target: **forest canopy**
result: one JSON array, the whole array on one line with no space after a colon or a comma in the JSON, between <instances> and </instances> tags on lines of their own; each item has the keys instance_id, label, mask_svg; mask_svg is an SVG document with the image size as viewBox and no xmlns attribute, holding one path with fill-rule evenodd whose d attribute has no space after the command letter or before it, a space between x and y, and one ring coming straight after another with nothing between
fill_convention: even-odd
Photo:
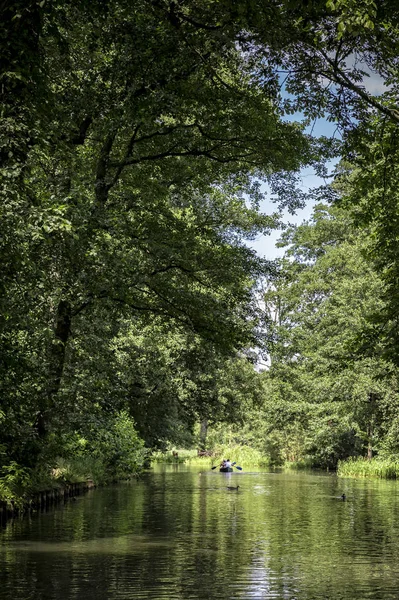
<instances>
[{"instance_id":1,"label":"forest canopy","mask_svg":"<svg viewBox=\"0 0 399 600\"><path fill-rule=\"evenodd\" d=\"M136 467L147 448L193 443L194 423L236 421L238 431L248 430L260 449L290 458L294 439L301 455L312 455L318 465L336 465L338 459L376 450L396 453L397 287L397 177L398 10L395 2L337 0L325 2L196 0L6 1L1 4L1 134L0 138L1 256L0 464L5 470L12 464L31 469L74 455L105 454L106 438L112 449L106 469L123 474ZM288 256L278 264L259 258L246 241L281 226L282 209L294 210L316 197L321 203L312 222L283 234ZM341 160L333 179L307 197L298 184L302 167L311 166L323 177L332 158ZM337 136L314 137L311 122L321 118L336 124ZM259 375L253 368L254 349L271 356L271 371ZM260 211L267 189L277 205L272 215ZM121 439L135 438L134 452L115 443L121 430ZM265 305L259 298L266 287Z\"/></svg>"}]
</instances>

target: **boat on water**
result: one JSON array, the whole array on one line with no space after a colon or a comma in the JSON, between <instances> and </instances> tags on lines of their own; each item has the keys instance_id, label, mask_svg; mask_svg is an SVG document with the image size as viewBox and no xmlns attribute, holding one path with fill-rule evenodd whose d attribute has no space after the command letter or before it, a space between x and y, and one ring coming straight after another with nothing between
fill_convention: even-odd
<instances>
[{"instance_id":1,"label":"boat on water","mask_svg":"<svg viewBox=\"0 0 399 600\"><path fill-rule=\"evenodd\" d=\"M236 462L231 463L230 461L226 461L224 459L220 465L213 465L212 470L214 470L219 466L219 472L224 473L230 473L234 471L233 467L234 467L240 471L242 471L242 467L236 465Z\"/></svg>"}]
</instances>

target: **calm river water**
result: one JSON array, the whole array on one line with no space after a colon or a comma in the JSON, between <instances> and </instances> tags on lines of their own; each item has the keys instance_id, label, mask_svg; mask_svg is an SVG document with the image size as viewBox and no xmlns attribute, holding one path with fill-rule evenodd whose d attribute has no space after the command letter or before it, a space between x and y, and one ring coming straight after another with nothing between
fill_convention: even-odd
<instances>
[{"instance_id":1,"label":"calm river water","mask_svg":"<svg viewBox=\"0 0 399 600\"><path fill-rule=\"evenodd\" d=\"M138 482L93 491L61 507L9 523L0 533L0 598L6 600L180 600L193 599L222 600L245 599L329 600L399 599L399 482L338 479L335 475L255 472L240 472L221 474L211 471L199 475L197 471L180 465L156 469ZM238 491L227 490L228 486L240 485ZM343 491L348 499L343 502L340 498Z\"/></svg>"}]
</instances>

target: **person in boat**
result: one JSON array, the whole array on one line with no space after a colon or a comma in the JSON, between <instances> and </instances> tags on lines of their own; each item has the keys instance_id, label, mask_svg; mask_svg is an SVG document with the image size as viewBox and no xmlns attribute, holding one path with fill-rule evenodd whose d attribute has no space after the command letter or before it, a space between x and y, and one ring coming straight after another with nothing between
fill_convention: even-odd
<instances>
[{"instance_id":1,"label":"person in boat","mask_svg":"<svg viewBox=\"0 0 399 600\"><path fill-rule=\"evenodd\" d=\"M220 464L220 468L225 468L226 466L226 459L225 460L224 458Z\"/></svg>"},{"instance_id":2,"label":"person in boat","mask_svg":"<svg viewBox=\"0 0 399 600\"><path fill-rule=\"evenodd\" d=\"M225 468L231 468L232 465L231 464L230 458L229 460L228 458L225 462Z\"/></svg>"}]
</instances>

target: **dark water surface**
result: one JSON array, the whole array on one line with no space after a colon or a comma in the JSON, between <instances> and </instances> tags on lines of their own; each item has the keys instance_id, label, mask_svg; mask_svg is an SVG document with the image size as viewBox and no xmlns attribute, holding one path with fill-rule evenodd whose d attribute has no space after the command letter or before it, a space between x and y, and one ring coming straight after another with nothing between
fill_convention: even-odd
<instances>
[{"instance_id":1,"label":"dark water surface","mask_svg":"<svg viewBox=\"0 0 399 600\"><path fill-rule=\"evenodd\" d=\"M145 476L141 481L92 491L85 496L49 512L36 514L10 523L0 532L0 598L7 600L130 600L235 599L340 600L399 599L399 482L338 479L335 475L255 472L217 473L210 471L198 476L198 470L170 466ZM239 491L228 491L227 485L240 485ZM343 491L348 496L345 502L339 499Z\"/></svg>"}]
</instances>

